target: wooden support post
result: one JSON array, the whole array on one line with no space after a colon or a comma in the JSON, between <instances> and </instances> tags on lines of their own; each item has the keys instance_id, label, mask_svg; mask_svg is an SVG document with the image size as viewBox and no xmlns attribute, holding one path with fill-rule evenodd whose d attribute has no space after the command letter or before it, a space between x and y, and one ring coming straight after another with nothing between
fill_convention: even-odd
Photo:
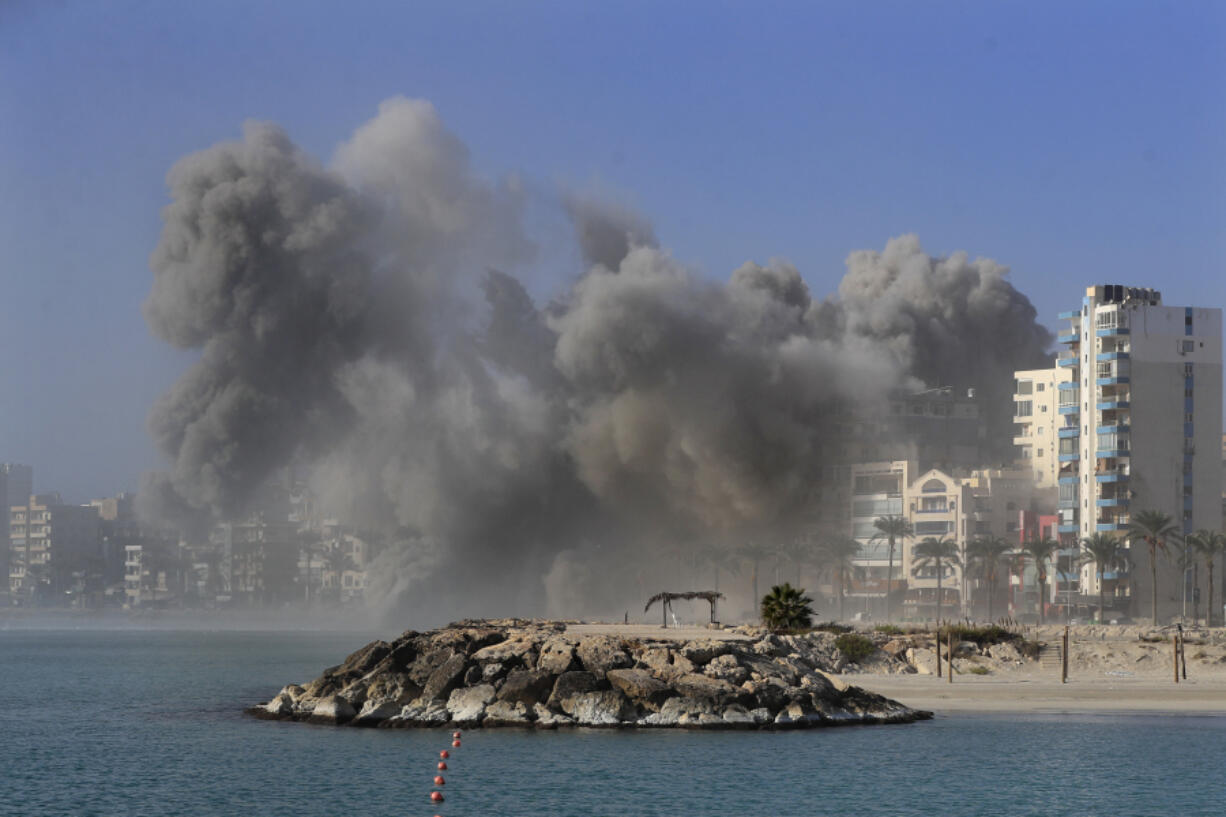
<instances>
[{"instance_id":1,"label":"wooden support post","mask_svg":"<svg viewBox=\"0 0 1226 817\"><path fill-rule=\"evenodd\" d=\"M936 674L938 679L942 676L941 646L941 639L938 625L935 637L936 663Z\"/></svg>"},{"instance_id":2,"label":"wooden support post","mask_svg":"<svg viewBox=\"0 0 1226 817\"><path fill-rule=\"evenodd\" d=\"M952 636L952 628L948 635L947 640L948 678L948 684L953 682L954 667L953 662L954 650Z\"/></svg>"},{"instance_id":3,"label":"wooden support post","mask_svg":"<svg viewBox=\"0 0 1226 817\"><path fill-rule=\"evenodd\" d=\"M1067 683L1068 678L1069 658L1069 627L1066 626L1063 639L1062 656L1062 683Z\"/></svg>"},{"instance_id":4,"label":"wooden support post","mask_svg":"<svg viewBox=\"0 0 1226 817\"><path fill-rule=\"evenodd\" d=\"M1179 682L1179 651L1178 636L1174 634L1172 638L1173 648L1173 659L1174 681L1177 685Z\"/></svg>"},{"instance_id":5,"label":"wooden support post","mask_svg":"<svg viewBox=\"0 0 1226 817\"><path fill-rule=\"evenodd\" d=\"M1179 649L1182 679L1187 680L1186 663L1186 641L1181 633L1179 636Z\"/></svg>"}]
</instances>

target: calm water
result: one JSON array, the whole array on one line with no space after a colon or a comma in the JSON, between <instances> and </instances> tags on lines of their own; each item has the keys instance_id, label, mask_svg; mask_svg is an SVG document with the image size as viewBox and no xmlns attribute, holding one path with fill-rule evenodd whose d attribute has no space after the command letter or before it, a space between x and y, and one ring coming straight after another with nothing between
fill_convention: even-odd
<instances>
[{"instance_id":1,"label":"calm water","mask_svg":"<svg viewBox=\"0 0 1226 817\"><path fill-rule=\"evenodd\" d=\"M950 717L916 725L785 733L573 732L473 731L450 764L446 804L434 808L427 799L438 751L448 744L442 731L339 729L253 720L240 715L243 705L267 698L288 681L306 681L367 639L353 634L0 631L0 815L434 815L944 815L1215 815L1226 813L1226 717L1125 716Z\"/></svg>"}]
</instances>

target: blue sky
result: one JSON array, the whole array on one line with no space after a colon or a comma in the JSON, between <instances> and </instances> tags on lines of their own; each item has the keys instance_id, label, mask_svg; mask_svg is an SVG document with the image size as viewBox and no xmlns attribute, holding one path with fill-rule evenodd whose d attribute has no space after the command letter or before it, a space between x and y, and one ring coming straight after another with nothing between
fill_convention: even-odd
<instances>
[{"instance_id":1,"label":"blue sky","mask_svg":"<svg viewBox=\"0 0 1226 817\"><path fill-rule=\"evenodd\" d=\"M538 184L604 191L646 212L674 256L717 279L748 259L786 258L796 263L818 296L834 291L850 250L882 247L889 237L916 231L931 254L963 250L1003 262L1050 327L1090 283L1158 286L1169 304L1226 304L1226 47L1226 3L1096 2L605 3L43 2L6 1L0 9L0 460L33 463L38 487L79 500L135 487L140 471L160 463L143 430L148 406L192 359L151 338L138 310L152 282L147 260L158 239L166 170L182 155L237 136L246 118L274 120L322 161L391 95L428 98L470 149L477 170L492 177L516 172ZM560 275L542 269L537 289L545 293Z\"/></svg>"}]
</instances>

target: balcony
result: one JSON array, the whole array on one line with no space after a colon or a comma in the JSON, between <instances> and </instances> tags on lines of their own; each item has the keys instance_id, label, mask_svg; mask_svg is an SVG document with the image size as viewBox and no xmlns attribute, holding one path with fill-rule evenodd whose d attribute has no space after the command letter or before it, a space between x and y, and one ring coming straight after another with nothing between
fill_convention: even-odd
<instances>
[{"instance_id":1,"label":"balcony","mask_svg":"<svg viewBox=\"0 0 1226 817\"><path fill-rule=\"evenodd\" d=\"M1097 427L1096 430L1098 434L1122 434L1130 432L1130 426L1126 424L1113 424L1111 425L1102 425Z\"/></svg>"},{"instance_id":2,"label":"balcony","mask_svg":"<svg viewBox=\"0 0 1226 817\"><path fill-rule=\"evenodd\" d=\"M1129 478L1129 472L1127 468L1122 467L1111 469L1102 469L1096 472L1095 479L1097 483L1118 483L1127 481Z\"/></svg>"},{"instance_id":3,"label":"balcony","mask_svg":"<svg viewBox=\"0 0 1226 817\"><path fill-rule=\"evenodd\" d=\"M1078 437L1080 434L1080 427L1066 427L1058 429L1057 433L1059 439L1065 439Z\"/></svg>"},{"instance_id":4,"label":"balcony","mask_svg":"<svg viewBox=\"0 0 1226 817\"><path fill-rule=\"evenodd\" d=\"M1109 532L1124 531L1128 529L1128 524L1125 520L1124 522L1109 522L1105 523L1101 522L1097 523L1095 528L1097 532Z\"/></svg>"},{"instance_id":5,"label":"balcony","mask_svg":"<svg viewBox=\"0 0 1226 817\"><path fill-rule=\"evenodd\" d=\"M1110 507L1128 507L1129 503L1128 499L1121 497L1113 497L1109 498L1103 498L1096 500L1096 506L1101 508Z\"/></svg>"},{"instance_id":6,"label":"balcony","mask_svg":"<svg viewBox=\"0 0 1226 817\"><path fill-rule=\"evenodd\" d=\"M1061 534L1070 533L1078 533L1078 525L1076 522L1067 524L1062 523L1057 525L1057 532Z\"/></svg>"},{"instance_id":7,"label":"balcony","mask_svg":"<svg viewBox=\"0 0 1226 817\"><path fill-rule=\"evenodd\" d=\"M1130 356L1127 351L1107 351L1109 352L1098 353L1096 356L1096 361L1105 362L1105 361L1128 360Z\"/></svg>"},{"instance_id":8,"label":"balcony","mask_svg":"<svg viewBox=\"0 0 1226 817\"><path fill-rule=\"evenodd\" d=\"M1075 354L1063 354L1057 357L1057 366L1064 368L1077 368L1079 360L1078 355L1074 353Z\"/></svg>"},{"instance_id":9,"label":"balcony","mask_svg":"<svg viewBox=\"0 0 1226 817\"><path fill-rule=\"evenodd\" d=\"M1079 453L1062 453L1058 455L1058 462L1073 462L1079 460L1080 456Z\"/></svg>"},{"instance_id":10,"label":"balcony","mask_svg":"<svg viewBox=\"0 0 1226 817\"><path fill-rule=\"evenodd\" d=\"M1081 315L1081 310L1071 310L1058 313L1058 319L1063 320L1068 319L1078 321L1080 321Z\"/></svg>"},{"instance_id":11,"label":"balcony","mask_svg":"<svg viewBox=\"0 0 1226 817\"><path fill-rule=\"evenodd\" d=\"M1074 343L1078 341L1080 336L1075 332L1071 332L1069 333L1063 333L1058 335L1058 343Z\"/></svg>"},{"instance_id":12,"label":"balcony","mask_svg":"<svg viewBox=\"0 0 1226 817\"><path fill-rule=\"evenodd\" d=\"M1071 405L1062 405L1058 407L1058 414L1066 416L1074 416L1079 415L1080 409L1078 404L1073 404Z\"/></svg>"}]
</instances>

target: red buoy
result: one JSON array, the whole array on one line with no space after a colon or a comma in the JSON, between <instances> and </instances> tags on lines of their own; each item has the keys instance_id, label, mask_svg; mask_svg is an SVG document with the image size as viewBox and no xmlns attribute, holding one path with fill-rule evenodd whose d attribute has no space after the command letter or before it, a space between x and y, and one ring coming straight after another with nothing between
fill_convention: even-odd
<instances>
[{"instance_id":1,"label":"red buoy","mask_svg":"<svg viewBox=\"0 0 1226 817\"><path fill-rule=\"evenodd\" d=\"M434 785L445 785L445 780L442 775L436 775L434 778Z\"/></svg>"},{"instance_id":2,"label":"red buoy","mask_svg":"<svg viewBox=\"0 0 1226 817\"><path fill-rule=\"evenodd\" d=\"M444 798L441 792L435 791L431 793L430 798L432 802L443 802Z\"/></svg>"},{"instance_id":3,"label":"red buoy","mask_svg":"<svg viewBox=\"0 0 1226 817\"><path fill-rule=\"evenodd\" d=\"M447 770L447 766L446 762L442 761L440 761L437 766L440 771Z\"/></svg>"},{"instance_id":4,"label":"red buoy","mask_svg":"<svg viewBox=\"0 0 1226 817\"><path fill-rule=\"evenodd\" d=\"M461 736L461 732L460 731L457 731L453 732L453 738L458 740Z\"/></svg>"},{"instance_id":5,"label":"red buoy","mask_svg":"<svg viewBox=\"0 0 1226 817\"><path fill-rule=\"evenodd\" d=\"M446 759L450 757L450 753L446 750L442 750L440 753L440 758Z\"/></svg>"},{"instance_id":6,"label":"red buoy","mask_svg":"<svg viewBox=\"0 0 1226 817\"><path fill-rule=\"evenodd\" d=\"M461 741L457 739L458 740L453 740L452 745L453 747L457 747L457 748L461 746Z\"/></svg>"}]
</instances>

